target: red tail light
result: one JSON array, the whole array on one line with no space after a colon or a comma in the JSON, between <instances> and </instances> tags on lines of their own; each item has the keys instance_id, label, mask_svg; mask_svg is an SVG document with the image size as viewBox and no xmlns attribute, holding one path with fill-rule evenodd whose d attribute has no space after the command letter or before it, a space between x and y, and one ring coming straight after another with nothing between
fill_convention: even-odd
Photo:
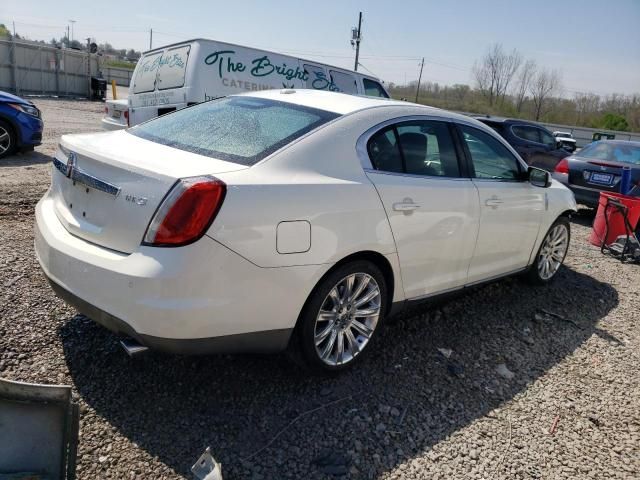
<instances>
[{"instance_id":1,"label":"red tail light","mask_svg":"<svg viewBox=\"0 0 640 480\"><path fill-rule=\"evenodd\" d=\"M127 122L127 126L130 126L129 115L129 111L127 110L124 111L124 116Z\"/></svg>"},{"instance_id":2,"label":"red tail light","mask_svg":"<svg viewBox=\"0 0 640 480\"><path fill-rule=\"evenodd\" d=\"M104 113L108 115L109 111L109 110L108 106L105 106Z\"/></svg>"},{"instance_id":3,"label":"red tail light","mask_svg":"<svg viewBox=\"0 0 640 480\"><path fill-rule=\"evenodd\" d=\"M220 180L210 176L183 178L176 183L157 209L147 229L143 243L147 245L172 247L190 244L202 237L215 218L224 200L226 192L226 185Z\"/></svg>"},{"instance_id":4,"label":"red tail light","mask_svg":"<svg viewBox=\"0 0 640 480\"><path fill-rule=\"evenodd\" d=\"M569 163L566 157L557 164L554 170L555 173L569 174Z\"/></svg>"}]
</instances>

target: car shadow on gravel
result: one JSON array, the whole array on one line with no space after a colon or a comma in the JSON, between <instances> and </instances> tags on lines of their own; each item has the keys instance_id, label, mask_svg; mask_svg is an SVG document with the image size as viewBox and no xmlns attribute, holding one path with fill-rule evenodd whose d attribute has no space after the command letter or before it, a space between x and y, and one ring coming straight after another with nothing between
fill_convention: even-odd
<instances>
[{"instance_id":1,"label":"car shadow on gravel","mask_svg":"<svg viewBox=\"0 0 640 480\"><path fill-rule=\"evenodd\" d=\"M3 167L22 167L49 163L52 160L50 155L46 155L36 150L28 151L16 153L4 159L0 160L0 173Z\"/></svg>"},{"instance_id":2,"label":"car shadow on gravel","mask_svg":"<svg viewBox=\"0 0 640 480\"><path fill-rule=\"evenodd\" d=\"M70 318L59 330L69 370L81 399L89 408L81 418L82 423L95 422L94 412L126 438L177 473L191 479L189 468L208 445L230 478L324 478L331 472L358 478L374 478L415 457L513 397L569 355L593 334L598 334L597 322L619 303L614 287L564 267L552 286L532 287L517 279L509 279L473 290L439 305L416 308L395 322L389 322L369 357L351 371L334 378L311 377L287 361L285 355L186 357L154 354L130 360L117 345L115 336L80 315ZM85 433L79 442L89 442L99 452L106 440L96 440ZM511 380L500 376L495 369L502 363L515 375Z\"/></svg>"}]
</instances>

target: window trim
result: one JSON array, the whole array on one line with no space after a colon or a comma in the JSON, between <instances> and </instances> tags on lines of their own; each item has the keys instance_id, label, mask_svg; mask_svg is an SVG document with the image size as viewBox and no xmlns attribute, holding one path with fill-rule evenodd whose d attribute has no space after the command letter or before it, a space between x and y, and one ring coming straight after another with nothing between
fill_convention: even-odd
<instances>
[{"instance_id":1,"label":"window trim","mask_svg":"<svg viewBox=\"0 0 640 480\"><path fill-rule=\"evenodd\" d=\"M486 126L486 130L477 126L466 122L453 122L458 132L458 137L465 156L470 176L473 181L488 182L515 183L522 183L527 182L528 165L515 153L514 149L509 145L493 130L489 131L490 127ZM481 178L476 176L473 160L467 144L464 139L464 135L460 126L463 126L477 130L490 136L499 142L509 152L520 167L520 178L516 179Z\"/></svg>"},{"instance_id":2,"label":"window trim","mask_svg":"<svg viewBox=\"0 0 640 480\"><path fill-rule=\"evenodd\" d=\"M409 115L386 120L366 130L358 139L356 143L356 152L362 167L365 172L376 173L417 178L452 180L469 180L471 176L467 176L467 170L466 159L460 156L458 141L456 135L452 134L451 127L454 122L450 118L431 115ZM437 121L448 125L458 164L460 175L455 177L422 175L402 172L395 172L379 170L374 167L369 156L369 142L373 136L386 130L390 127L393 129L401 156L403 165L403 170L406 170L402 148L399 142L396 126L405 123L414 122L416 121Z\"/></svg>"}]
</instances>

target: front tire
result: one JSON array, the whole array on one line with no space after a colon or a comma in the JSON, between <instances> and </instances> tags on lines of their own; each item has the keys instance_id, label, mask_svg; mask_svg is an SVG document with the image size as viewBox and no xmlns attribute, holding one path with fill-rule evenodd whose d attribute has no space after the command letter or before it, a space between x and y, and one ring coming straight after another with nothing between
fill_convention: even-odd
<instances>
[{"instance_id":1,"label":"front tire","mask_svg":"<svg viewBox=\"0 0 640 480\"><path fill-rule=\"evenodd\" d=\"M6 121L0 119L0 159L7 157L12 154L15 150L17 145L17 138L13 129Z\"/></svg>"},{"instance_id":2,"label":"front tire","mask_svg":"<svg viewBox=\"0 0 640 480\"><path fill-rule=\"evenodd\" d=\"M542 243L534 261L527 274L528 280L532 283L542 285L550 283L555 277L566 257L570 241L570 224L567 217L562 216L557 219L549 229Z\"/></svg>"},{"instance_id":3,"label":"front tire","mask_svg":"<svg viewBox=\"0 0 640 480\"><path fill-rule=\"evenodd\" d=\"M343 371L351 367L362 358L364 352L370 350L372 342L379 334L387 305L387 288L384 276L373 263L366 261L354 261L338 268L321 280L312 293L300 316L297 331L297 338L305 364L313 370L329 373Z\"/></svg>"}]
</instances>

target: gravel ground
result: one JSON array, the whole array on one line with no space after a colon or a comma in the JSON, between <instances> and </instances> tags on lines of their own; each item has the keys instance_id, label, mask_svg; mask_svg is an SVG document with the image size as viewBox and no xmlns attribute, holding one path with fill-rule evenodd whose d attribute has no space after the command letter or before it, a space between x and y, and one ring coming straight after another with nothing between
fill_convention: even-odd
<instances>
[{"instance_id":1,"label":"gravel ground","mask_svg":"<svg viewBox=\"0 0 640 480\"><path fill-rule=\"evenodd\" d=\"M443 303L417 309L388 325L371 356L354 370L336 378L310 378L281 356L182 357L154 354L131 360L118 348L115 336L83 317L54 296L40 272L33 250L33 205L48 186L48 161L60 133L97 130L103 106L97 103L38 100L46 121L45 144L33 153L14 157L0 165L0 314L0 377L23 381L71 384L81 409L78 479L193 478L188 469L207 445L222 464L225 478L318 478L449 479L454 478L499 479L640 478L640 268L605 257L586 242L593 213L584 210L572 221L573 237L567 263L552 286L534 288L517 279L507 279Z\"/></svg>"}]
</instances>

